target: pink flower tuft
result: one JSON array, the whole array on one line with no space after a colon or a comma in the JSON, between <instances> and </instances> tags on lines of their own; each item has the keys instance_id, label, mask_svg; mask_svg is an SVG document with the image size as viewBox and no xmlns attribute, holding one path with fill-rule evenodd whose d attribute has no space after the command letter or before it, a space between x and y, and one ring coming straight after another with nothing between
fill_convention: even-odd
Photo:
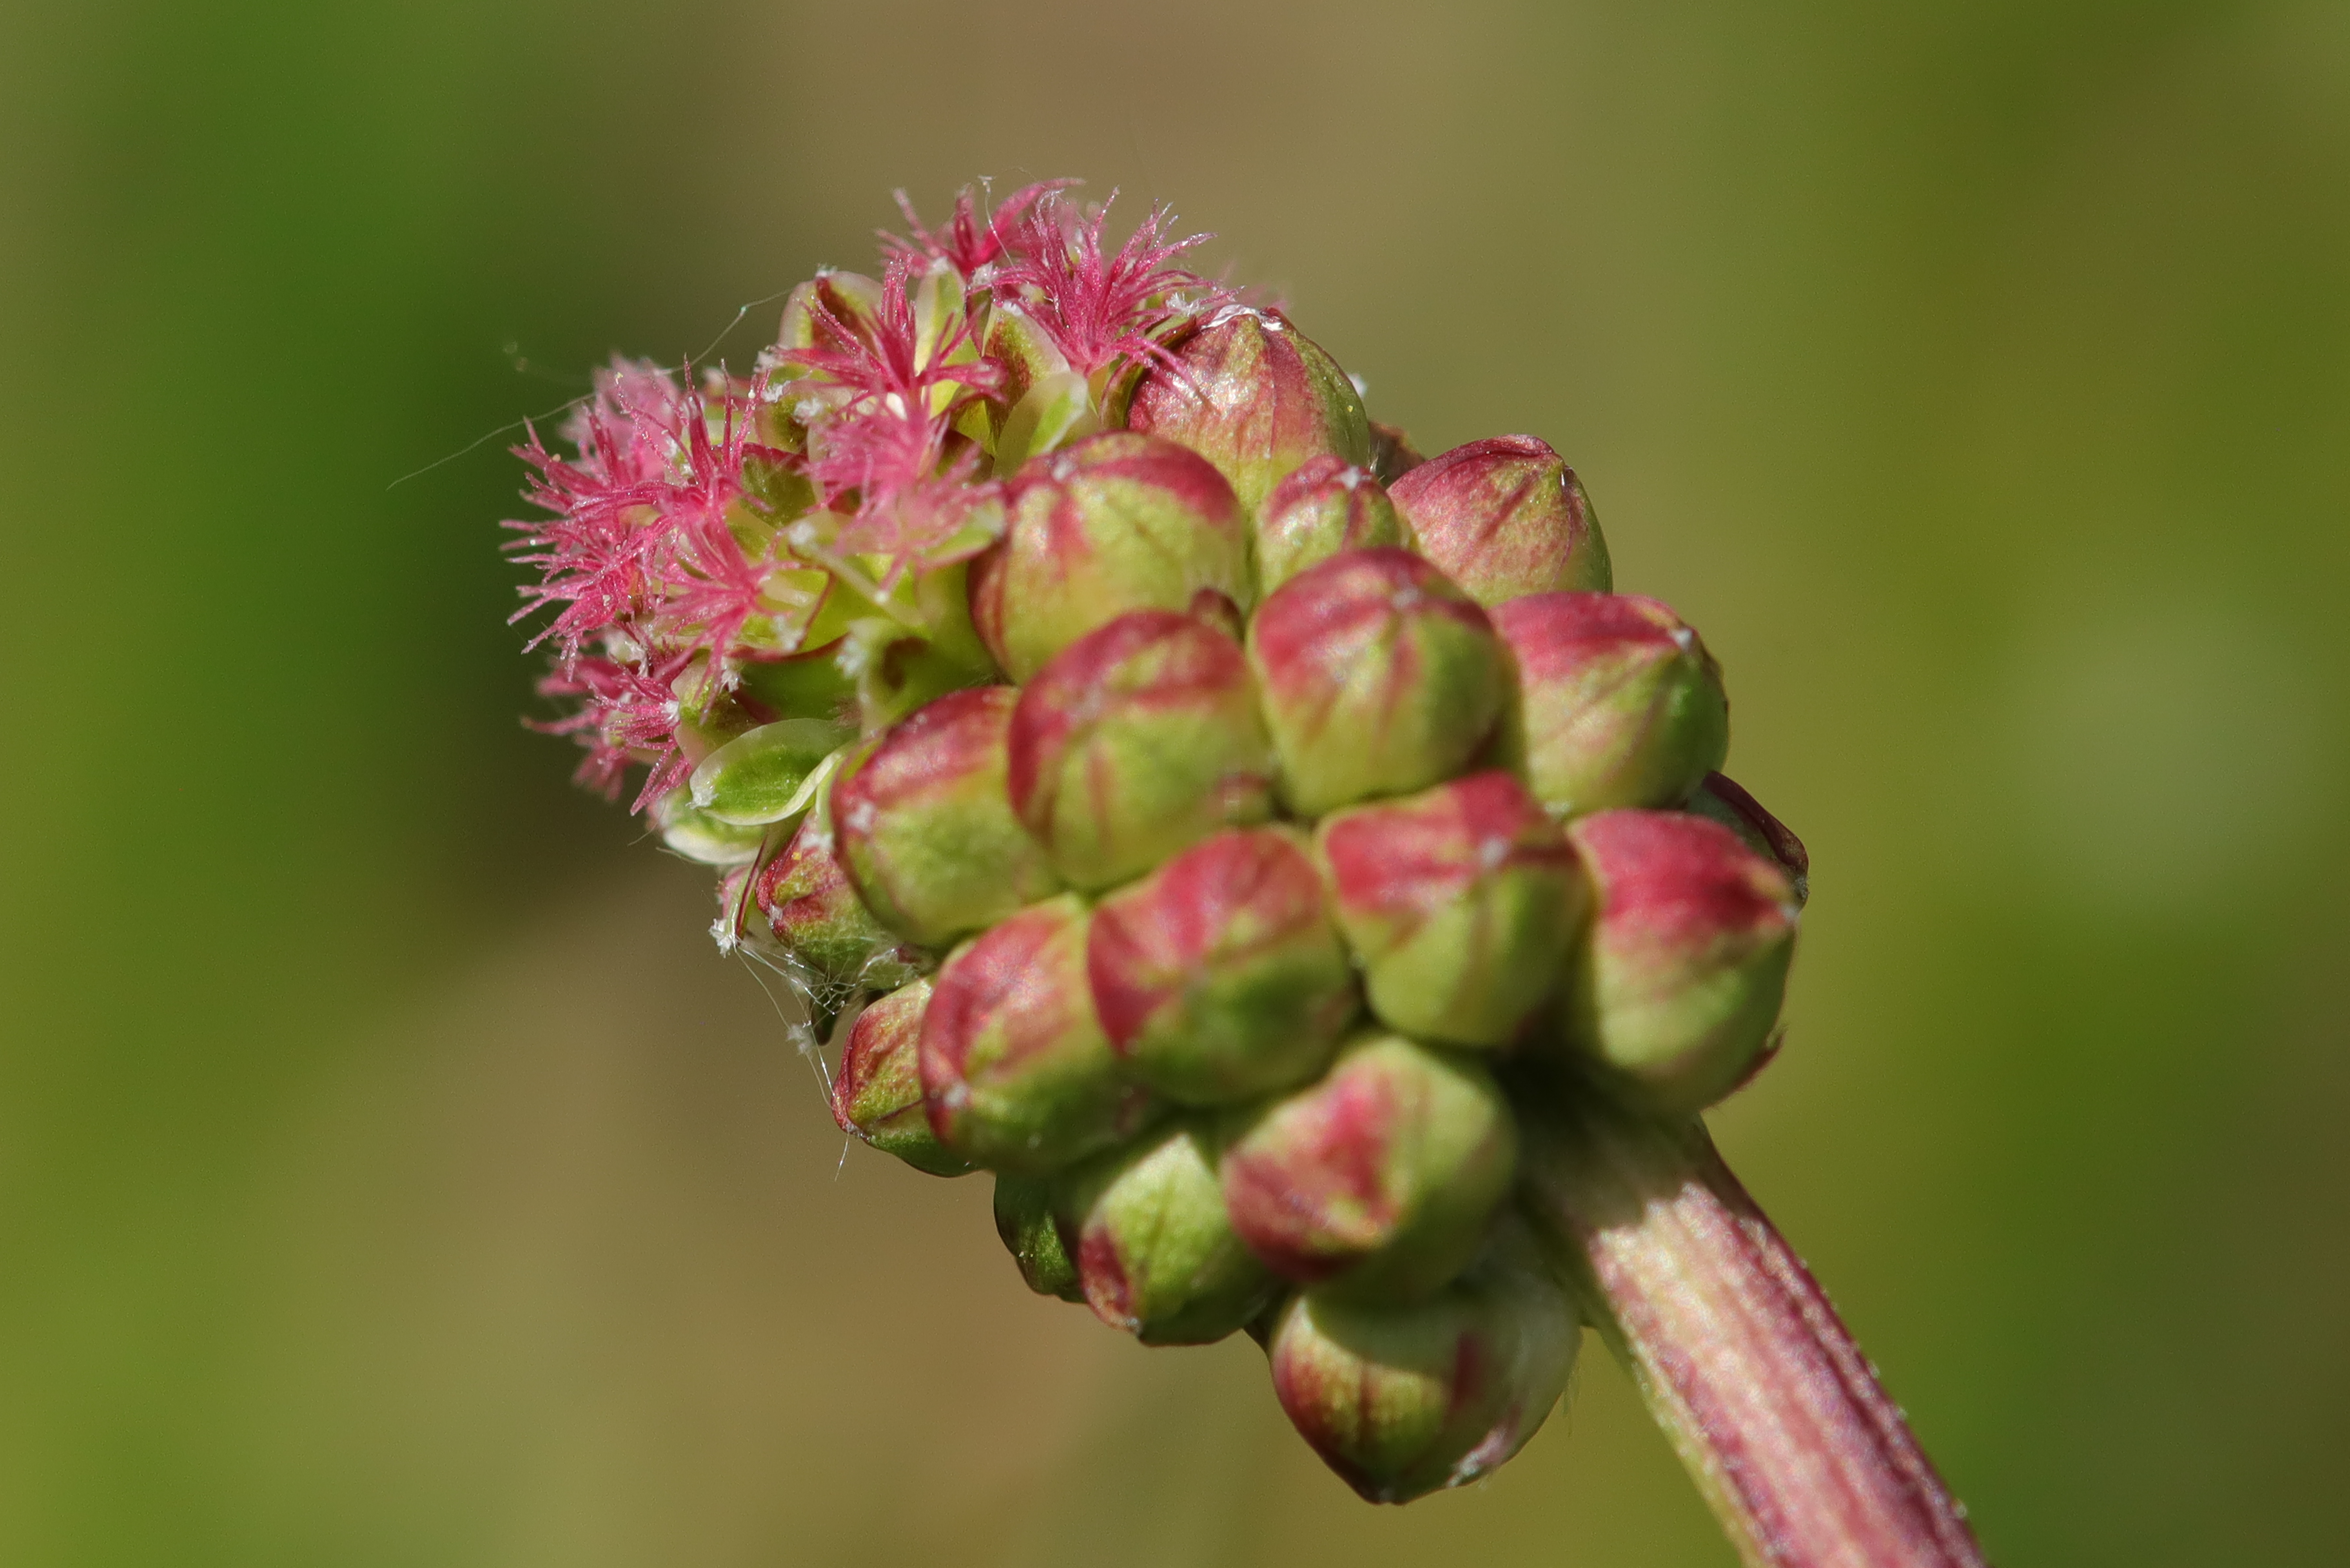
<instances>
[{"instance_id":1,"label":"pink flower tuft","mask_svg":"<svg viewBox=\"0 0 2350 1568\"><path fill-rule=\"evenodd\" d=\"M566 660L538 684L541 696L581 698L578 709L561 720L529 724L542 733L575 735L589 752L575 776L609 799L617 799L623 773L632 762L649 762L651 769L631 808L638 811L681 781L691 767L675 739L680 706L670 683L687 665L685 657L673 658L656 667L628 665L608 658L588 657Z\"/></svg>"},{"instance_id":2,"label":"pink flower tuft","mask_svg":"<svg viewBox=\"0 0 2350 1568\"><path fill-rule=\"evenodd\" d=\"M577 712L541 728L578 736L589 751L582 778L612 794L629 761L652 759L655 764L639 805L673 783L684 766L674 747L677 700L670 682L702 656L710 682L725 680L730 654L750 619L765 612L759 597L769 562L748 556L729 525L728 513L743 496L743 467L753 457L784 465L797 460L752 441L752 413L766 398L764 377L745 386L716 379L702 393L647 363L622 360L598 375L597 391L569 422L577 458L569 461L551 453L535 431L518 452L536 472L525 496L554 516L506 524L523 535L517 558L541 570L516 620L549 605L562 607L532 642L555 641L557 665L540 691L583 700ZM592 646L623 649L629 661L583 651Z\"/></svg>"},{"instance_id":3,"label":"pink flower tuft","mask_svg":"<svg viewBox=\"0 0 2350 1568\"><path fill-rule=\"evenodd\" d=\"M1008 240L1005 225L1014 224L1040 200L1079 182L1066 179L1032 183L1011 194L982 225L973 188L967 186L958 192L951 216L935 231L925 228L903 189L892 193L909 226L909 237L880 230L885 254L892 261L947 260L967 278L1004 255Z\"/></svg>"},{"instance_id":4,"label":"pink flower tuft","mask_svg":"<svg viewBox=\"0 0 2350 1568\"><path fill-rule=\"evenodd\" d=\"M1230 301L1227 291L1170 262L1210 236L1204 234L1170 241L1163 236L1172 212L1154 207L1114 256L1103 254L1109 202L1087 216L1078 215L1056 192L1039 199L1021 217L1007 243L1007 257L993 275L993 287L1019 298L1076 369L1089 375L1119 358L1164 364L1182 374L1156 335L1180 318ZM1179 292L1191 296L1184 306L1174 302Z\"/></svg>"}]
</instances>

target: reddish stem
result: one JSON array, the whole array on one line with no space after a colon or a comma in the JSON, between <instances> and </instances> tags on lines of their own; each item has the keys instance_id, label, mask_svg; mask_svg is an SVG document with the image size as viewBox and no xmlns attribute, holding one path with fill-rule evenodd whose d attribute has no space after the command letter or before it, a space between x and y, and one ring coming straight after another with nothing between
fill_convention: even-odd
<instances>
[{"instance_id":1,"label":"reddish stem","mask_svg":"<svg viewBox=\"0 0 2350 1568\"><path fill-rule=\"evenodd\" d=\"M1964 1516L1810 1272L1720 1158L1701 1124L1675 1128L1596 1108L1530 1130L1529 1173L1539 1215L1572 1249L1593 1315L1751 1568L1981 1568L1984 1559Z\"/></svg>"}]
</instances>

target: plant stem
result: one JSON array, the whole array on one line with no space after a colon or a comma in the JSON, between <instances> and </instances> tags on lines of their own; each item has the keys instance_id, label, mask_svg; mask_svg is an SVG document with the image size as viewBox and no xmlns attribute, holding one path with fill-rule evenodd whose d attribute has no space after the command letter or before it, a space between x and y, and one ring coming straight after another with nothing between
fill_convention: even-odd
<instances>
[{"instance_id":1,"label":"plant stem","mask_svg":"<svg viewBox=\"0 0 2350 1568\"><path fill-rule=\"evenodd\" d=\"M1565 1246L1596 1326L1628 1370L1749 1568L1981 1568L1984 1558L1963 1514L1810 1272L1721 1159L1700 1123L1667 1126L1577 1096L1581 1103L1528 1128L1528 1178L1535 1215Z\"/></svg>"}]
</instances>

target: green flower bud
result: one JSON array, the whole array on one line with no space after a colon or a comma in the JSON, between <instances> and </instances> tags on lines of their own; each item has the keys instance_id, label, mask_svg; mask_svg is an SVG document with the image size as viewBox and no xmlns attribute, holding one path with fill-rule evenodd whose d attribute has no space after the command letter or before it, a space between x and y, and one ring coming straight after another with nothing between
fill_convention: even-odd
<instances>
[{"instance_id":1,"label":"green flower bud","mask_svg":"<svg viewBox=\"0 0 2350 1568\"><path fill-rule=\"evenodd\" d=\"M1565 1393L1582 1333L1574 1301L1518 1220L1502 1225L1478 1263L1455 1284L1428 1301L1407 1303L1364 1303L1309 1291L1290 1303L1274 1330L1267 1353L1276 1395L1296 1428L1336 1472L1369 1501L1398 1503L1475 1480L1506 1461L1530 1439Z\"/></svg>"},{"instance_id":2,"label":"green flower bud","mask_svg":"<svg viewBox=\"0 0 2350 1568\"><path fill-rule=\"evenodd\" d=\"M1645 597L1547 592L1517 598L1494 607L1492 619L1517 664L1519 698L1503 730L1506 753L1549 811L1561 817L1623 806L1662 807L1679 805L1726 755L1729 741L1728 706L1718 665L1695 633L1667 607Z\"/></svg>"},{"instance_id":3,"label":"green flower bud","mask_svg":"<svg viewBox=\"0 0 2350 1568\"><path fill-rule=\"evenodd\" d=\"M845 1131L927 1173L947 1177L968 1173L973 1165L939 1142L927 1116L918 1062L921 1023L932 991L930 981L919 980L868 1004L853 1023L832 1084L831 1101L836 1122Z\"/></svg>"},{"instance_id":4,"label":"green flower bud","mask_svg":"<svg viewBox=\"0 0 2350 1568\"><path fill-rule=\"evenodd\" d=\"M1489 1214L1510 1185L1516 1159L1516 1128L1500 1088L1477 1061L1390 1034L1371 1034L1346 1046L1323 1079L1267 1106L1229 1150L1222 1165L1227 1209L1241 1237L1274 1272L1294 1282L1366 1299L1409 1299L1426 1295L1452 1279L1474 1253Z\"/></svg>"},{"instance_id":5,"label":"green flower bud","mask_svg":"<svg viewBox=\"0 0 2350 1568\"><path fill-rule=\"evenodd\" d=\"M1798 906L1807 902L1809 857L1803 841L1743 788L1720 773L1711 773L1690 796L1683 809L1728 826L1749 849L1775 861L1788 877Z\"/></svg>"},{"instance_id":6,"label":"green flower bud","mask_svg":"<svg viewBox=\"0 0 2350 1568\"><path fill-rule=\"evenodd\" d=\"M1066 895L1019 911L952 953L940 971L921 1033L921 1075L932 1127L949 1146L988 1168L1026 1174L1045 1174L1122 1140L1142 1124L1151 1108L1146 1092L1125 1077L1094 1012L1086 970L1087 916L1082 899Z\"/></svg>"},{"instance_id":7,"label":"green flower bud","mask_svg":"<svg viewBox=\"0 0 2350 1568\"><path fill-rule=\"evenodd\" d=\"M815 976L836 985L887 991L903 986L920 971L925 958L873 919L840 867L827 814L818 812L804 819L783 849L761 870L754 892L755 905L769 932L789 959Z\"/></svg>"},{"instance_id":8,"label":"green flower bud","mask_svg":"<svg viewBox=\"0 0 2350 1568\"><path fill-rule=\"evenodd\" d=\"M1097 1317L1150 1345L1204 1344L1222 1339L1257 1316L1280 1283L1235 1234L1224 1208L1217 1169L1217 1145L1211 1130L1196 1119L1186 1118L1103 1158L1070 1179L1077 1272L1086 1300Z\"/></svg>"},{"instance_id":9,"label":"green flower bud","mask_svg":"<svg viewBox=\"0 0 2350 1568\"><path fill-rule=\"evenodd\" d=\"M775 823L808 808L808 792L805 786L825 760L854 737L852 731L819 719L787 719L748 731L712 751L694 768L689 782L693 806L722 821L747 826Z\"/></svg>"},{"instance_id":10,"label":"green flower bud","mask_svg":"<svg viewBox=\"0 0 2350 1568\"><path fill-rule=\"evenodd\" d=\"M1127 613L1061 650L1022 691L1009 731L1008 789L1014 811L1046 850L1059 874L1073 886L1094 889L1128 880L1222 826L1262 821L1272 815L1272 760L1245 656L1231 635L1191 616L1161 609Z\"/></svg>"},{"instance_id":11,"label":"green flower bud","mask_svg":"<svg viewBox=\"0 0 2350 1568\"><path fill-rule=\"evenodd\" d=\"M1390 483L1390 497L1419 536L1419 549L1480 602L1491 606L1533 592L1610 590L1612 576L1605 539L1575 473L1547 443L1531 436L1513 435L1471 442L1428 460Z\"/></svg>"},{"instance_id":12,"label":"green flower bud","mask_svg":"<svg viewBox=\"0 0 2350 1568\"><path fill-rule=\"evenodd\" d=\"M1252 602L1246 532L1230 487L1209 462L1171 442L1128 431L1107 431L1030 461L1010 483L1005 535L972 564L970 609L980 637L1011 679L1024 682L1067 645L1123 613L1140 608L1184 609L1201 589L1215 589L1244 606Z\"/></svg>"},{"instance_id":13,"label":"green flower bud","mask_svg":"<svg viewBox=\"0 0 2350 1568\"><path fill-rule=\"evenodd\" d=\"M1270 592L1299 572L1344 550L1377 546L1413 547L1413 538L1378 482L1368 470L1326 454L1308 460L1273 489L1257 513L1255 541L1260 591Z\"/></svg>"},{"instance_id":14,"label":"green flower bud","mask_svg":"<svg viewBox=\"0 0 2350 1568\"><path fill-rule=\"evenodd\" d=\"M1370 1007L1388 1025L1428 1039L1476 1047L1507 1045L1549 994L1588 909L1589 896L1572 846L1515 777L1487 771L1405 799L1366 805L1326 818L1317 831L1317 846L1329 871L1335 917L1362 962Z\"/></svg>"},{"instance_id":15,"label":"green flower bud","mask_svg":"<svg viewBox=\"0 0 2350 1568\"><path fill-rule=\"evenodd\" d=\"M1249 649L1290 808L1309 817L1369 797L1421 790L1457 774L1482 746L1504 705L1508 677L1505 654L1483 611L1430 564L1401 549L1374 548L1347 552L1298 574L1268 597L1249 626Z\"/></svg>"},{"instance_id":16,"label":"green flower bud","mask_svg":"<svg viewBox=\"0 0 2350 1568\"><path fill-rule=\"evenodd\" d=\"M1056 1217L1058 1183L1053 1179L997 1175L992 1205L998 1235L1013 1256L1025 1283L1034 1293L1072 1302L1084 1301L1085 1295Z\"/></svg>"},{"instance_id":17,"label":"green flower bud","mask_svg":"<svg viewBox=\"0 0 2350 1568\"><path fill-rule=\"evenodd\" d=\"M1056 889L1058 882L1042 851L1014 815L1005 790L1006 735L1017 693L1008 687L957 691L938 698L853 755L832 786L830 814L841 863L868 908L888 927L920 945L939 947Z\"/></svg>"},{"instance_id":18,"label":"green flower bud","mask_svg":"<svg viewBox=\"0 0 2350 1568\"><path fill-rule=\"evenodd\" d=\"M1087 958L1097 1011L1111 1041L1138 1079L1170 1098L1195 1106L1235 1102L1305 1082L1320 1071L1357 1005L1352 965L1326 913L1320 874L1290 830L1267 828L1222 833L1180 854L1146 879L1107 898L1095 912Z\"/></svg>"},{"instance_id":19,"label":"green flower bud","mask_svg":"<svg viewBox=\"0 0 2350 1568\"><path fill-rule=\"evenodd\" d=\"M1594 922L1573 969L1565 1017L1569 1044L1614 1075L1634 1096L1671 1113L1694 1113L1738 1085L1764 1047L1778 1015L1795 937L1798 909L1787 875L1720 824L1681 813L1624 810L1596 814L1568 827L1597 891Z\"/></svg>"},{"instance_id":20,"label":"green flower bud","mask_svg":"<svg viewBox=\"0 0 2350 1568\"><path fill-rule=\"evenodd\" d=\"M1373 452L1370 429L1358 391L1332 358L1274 312L1233 306L1220 311L1173 348L1177 369L1161 364L1146 372L1132 393L1128 427L1169 438L1205 456L1223 472L1244 507L1254 513L1279 482L1310 458L1329 454L1347 464L1368 467Z\"/></svg>"},{"instance_id":21,"label":"green flower bud","mask_svg":"<svg viewBox=\"0 0 2350 1568\"><path fill-rule=\"evenodd\" d=\"M694 806L690 788L671 789L657 798L651 808L651 816L668 849L686 858L714 867L744 866L756 857L764 834L763 827L729 823Z\"/></svg>"}]
</instances>

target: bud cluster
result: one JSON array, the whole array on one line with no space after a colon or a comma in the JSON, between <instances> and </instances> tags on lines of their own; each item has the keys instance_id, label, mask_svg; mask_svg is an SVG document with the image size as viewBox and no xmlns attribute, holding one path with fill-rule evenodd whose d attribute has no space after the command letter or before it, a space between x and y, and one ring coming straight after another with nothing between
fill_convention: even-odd
<instances>
[{"instance_id":1,"label":"bud cluster","mask_svg":"<svg viewBox=\"0 0 2350 1568\"><path fill-rule=\"evenodd\" d=\"M558 661L546 690L571 698L594 783L647 765L641 801L675 852L728 869L721 938L782 968L840 1044L832 1106L841 1127L927 1173L994 1172L997 1224L1026 1282L1156 1345L1256 1334L1283 1406L1307 1440L1367 1498L1398 1501L1484 1473L1517 1451L1559 1398L1580 1334L1574 1289L1519 1215L1520 1115L1529 1095L1593 1094L1690 1116L1742 1083L1773 1044L1807 868L1795 838L1719 772L1730 738L1721 670L1694 631L1656 600L1614 594L1607 545L1581 483L1546 442L1505 435L1421 459L1399 432L1368 421L1356 382L1286 318L1184 271L1159 212L1113 251L1105 219L1049 184L890 240L880 279L829 271L796 289L755 376L688 385L641 365L616 365L572 429L574 457L526 446L551 522L524 524Z\"/></svg>"}]
</instances>

